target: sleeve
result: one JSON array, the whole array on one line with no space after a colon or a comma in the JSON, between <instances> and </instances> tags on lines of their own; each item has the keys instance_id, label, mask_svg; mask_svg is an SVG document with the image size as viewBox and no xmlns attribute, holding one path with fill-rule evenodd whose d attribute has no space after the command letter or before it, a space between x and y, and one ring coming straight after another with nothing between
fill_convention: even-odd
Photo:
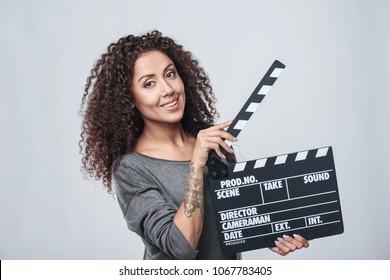
<instances>
[{"instance_id":1,"label":"sleeve","mask_svg":"<svg viewBox=\"0 0 390 280\"><path fill-rule=\"evenodd\" d=\"M156 246L162 251L172 258L177 259L195 259L197 252L194 250L181 232L173 222L173 218L177 210L175 206L165 200L157 186L157 183L153 183L150 178L126 164L122 163L115 169L114 176L117 187L116 191L119 204L127 224L128 228Z\"/></svg>"}]
</instances>

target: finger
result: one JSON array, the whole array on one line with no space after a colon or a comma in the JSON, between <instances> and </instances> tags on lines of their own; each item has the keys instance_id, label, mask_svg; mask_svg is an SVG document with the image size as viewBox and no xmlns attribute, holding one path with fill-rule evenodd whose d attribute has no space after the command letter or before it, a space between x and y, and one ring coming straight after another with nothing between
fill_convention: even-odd
<instances>
[{"instance_id":1,"label":"finger","mask_svg":"<svg viewBox=\"0 0 390 280\"><path fill-rule=\"evenodd\" d=\"M303 244L303 247L307 248L309 247L309 243L305 238L300 235L296 234L293 234L294 239L295 239Z\"/></svg>"},{"instance_id":2,"label":"finger","mask_svg":"<svg viewBox=\"0 0 390 280\"><path fill-rule=\"evenodd\" d=\"M238 139L229 133L225 131L221 131L221 135L220 137L224 139L222 140L230 140L232 142L237 142L238 140Z\"/></svg>"},{"instance_id":3,"label":"finger","mask_svg":"<svg viewBox=\"0 0 390 280\"><path fill-rule=\"evenodd\" d=\"M290 236L287 235L283 235L283 239L290 243L294 244L297 249L301 249L303 247L303 243L295 239Z\"/></svg>"},{"instance_id":4,"label":"finger","mask_svg":"<svg viewBox=\"0 0 390 280\"><path fill-rule=\"evenodd\" d=\"M209 145L210 149L212 149L216 152L218 156L224 159L226 159L226 157L222 152L220 148L220 145L216 143L210 143Z\"/></svg>"},{"instance_id":5,"label":"finger","mask_svg":"<svg viewBox=\"0 0 390 280\"><path fill-rule=\"evenodd\" d=\"M275 245L279 248L279 252L278 252L279 254L285 256L283 255L287 255L290 251L290 248L286 246L282 242L282 240L278 240L281 238L277 238L279 239L275 241Z\"/></svg>"},{"instance_id":6,"label":"finger","mask_svg":"<svg viewBox=\"0 0 390 280\"><path fill-rule=\"evenodd\" d=\"M275 246L276 247L269 247L270 250L278 254L282 254L280 253L284 254L284 252L279 249L279 248Z\"/></svg>"},{"instance_id":7,"label":"finger","mask_svg":"<svg viewBox=\"0 0 390 280\"><path fill-rule=\"evenodd\" d=\"M227 127L232 124L233 120L230 120L226 121L222 123L214 125L213 128L220 129L226 128Z\"/></svg>"},{"instance_id":8,"label":"finger","mask_svg":"<svg viewBox=\"0 0 390 280\"><path fill-rule=\"evenodd\" d=\"M233 142L236 142L238 139L233 136L229 133L223 130L203 130L201 134L202 135L206 137L218 137L224 140L229 140Z\"/></svg>"},{"instance_id":9,"label":"finger","mask_svg":"<svg viewBox=\"0 0 390 280\"><path fill-rule=\"evenodd\" d=\"M284 256L288 254L288 253L285 252L278 247L276 246L274 247L269 247L270 250L282 256Z\"/></svg>"},{"instance_id":10,"label":"finger","mask_svg":"<svg viewBox=\"0 0 390 280\"><path fill-rule=\"evenodd\" d=\"M219 145L227 152L231 154L235 152L234 151L227 143L224 142Z\"/></svg>"},{"instance_id":11,"label":"finger","mask_svg":"<svg viewBox=\"0 0 390 280\"><path fill-rule=\"evenodd\" d=\"M291 243L280 237L278 237L277 240L279 243L288 248L289 252L294 252L297 248L298 247L294 245L296 244Z\"/></svg>"},{"instance_id":12,"label":"finger","mask_svg":"<svg viewBox=\"0 0 390 280\"><path fill-rule=\"evenodd\" d=\"M218 139L214 139L223 149L229 153L233 153L234 152L232 148L222 139L220 138L216 138Z\"/></svg>"},{"instance_id":13,"label":"finger","mask_svg":"<svg viewBox=\"0 0 390 280\"><path fill-rule=\"evenodd\" d=\"M227 152L232 153L234 152L231 147L230 148L224 140L219 137L209 137L204 139L209 143L216 144L219 146L223 147ZM215 146L216 147L217 146L213 145L213 150Z\"/></svg>"}]
</instances>

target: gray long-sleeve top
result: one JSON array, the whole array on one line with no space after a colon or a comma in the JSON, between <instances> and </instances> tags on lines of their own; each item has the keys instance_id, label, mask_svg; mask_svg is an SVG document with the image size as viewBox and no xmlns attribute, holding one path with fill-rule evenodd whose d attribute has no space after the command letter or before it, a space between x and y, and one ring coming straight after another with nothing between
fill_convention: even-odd
<instances>
[{"instance_id":1,"label":"gray long-sleeve top","mask_svg":"<svg viewBox=\"0 0 390 280\"><path fill-rule=\"evenodd\" d=\"M221 252L217 232L211 199L209 182L206 176L204 182L205 200L204 207L204 221L203 228L196 252L173 222L173 218L177 211L183 198L185 182L188 171L189 161L176 161L153 158L134 152L128 152L121 159L120 163L114 171L114 179L118 201L129 229L138 234L142 239L145 245L144 259L239 259L239 254L225 255Z\"/></svg>"}]
</instances>

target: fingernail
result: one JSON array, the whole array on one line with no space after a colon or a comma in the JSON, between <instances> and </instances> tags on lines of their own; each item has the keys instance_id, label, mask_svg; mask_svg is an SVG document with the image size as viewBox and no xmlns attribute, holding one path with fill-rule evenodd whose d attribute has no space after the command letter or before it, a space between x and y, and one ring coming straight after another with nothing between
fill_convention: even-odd
<instances>
[{"instance_id":1,"label":"fingernail","mask_svg":"<svg viewBox=\"0 0 390 280\"><path fill-rule=\"evenodd\" d=\"M279 241L283 240L283 238L278 237L277 240Z\"/></svg>"},{"instance_id":2,"label":"fingernail","mask_svg":"<svg viewBox=\"0 0 390 280\"><path fill-rule=\"evenodd\" d=\"M277 241L273 242L277 245L279 245L279 242Z\"/></svg>"},{"instance_id":3,"label":"fingernail","mask_svg":"<svg viewBox=\"0 0 390 280\"><path fill-rule=\"evenodd\" d=\"M284 240L286 238L288 238L288 236L284 234L283 236Z\"/></svg>"}]
</instances>

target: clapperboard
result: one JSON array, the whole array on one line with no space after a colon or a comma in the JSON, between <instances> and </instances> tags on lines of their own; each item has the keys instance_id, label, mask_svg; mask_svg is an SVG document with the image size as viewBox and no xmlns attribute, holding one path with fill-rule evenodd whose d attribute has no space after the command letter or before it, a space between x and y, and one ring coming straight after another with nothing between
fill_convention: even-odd
<instances>
[{"instance_id":1,"label":"clapperboard","mask_svg":"<svg viewBox=\"0 0 390 280\"><path fill-rule=\"evenodd\" d=\"M332 147L323 147L314 149L276 156L231 164L218 157L215 152L211 153L207 164L212 192L213 204L221 247L225 253L233 253L273 246L276 239L284 234L299 234L310 240L316 238L341 234L344 230L334 162ZM286 66L280 62L275 61L265 75L229 127L226 131L237 137Z\"/></svg>"}]
</instances>

